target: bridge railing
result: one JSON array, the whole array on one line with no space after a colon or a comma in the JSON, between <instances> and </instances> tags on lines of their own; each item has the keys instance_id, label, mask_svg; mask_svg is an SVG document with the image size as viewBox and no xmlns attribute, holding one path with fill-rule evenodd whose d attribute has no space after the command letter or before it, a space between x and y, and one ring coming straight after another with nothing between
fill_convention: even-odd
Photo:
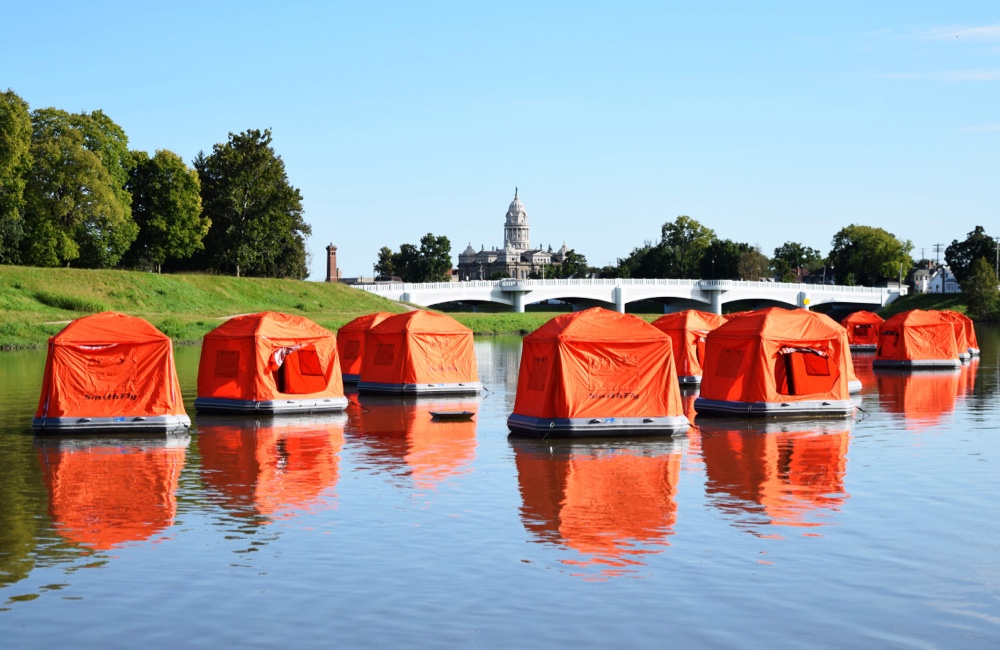
<instances>
[{"instance_id":1,"label":"bridge railing","mask_svg":"<svg viewBox=\"0 0 1000 650\"><path fill-rule=\"evenodd\" d=\"M748 289L806 291L813 293L848 293L873 295L896 291L901 295L908 294L908 288L904 287L894 290L881 287L874 287L755 281L671 279L622 279L618 278L600 279L516 279L509 278L499 280L426 283L382 283L353 285L357 288L374 293L390 293L419 291L458 291L472 289L492 289L497 286L507 290L527 290L565 286L570 287L596 286L613 287L641 287L658 286L695 287L706 290L723 290Z\"/></svg>"}]
</instances>

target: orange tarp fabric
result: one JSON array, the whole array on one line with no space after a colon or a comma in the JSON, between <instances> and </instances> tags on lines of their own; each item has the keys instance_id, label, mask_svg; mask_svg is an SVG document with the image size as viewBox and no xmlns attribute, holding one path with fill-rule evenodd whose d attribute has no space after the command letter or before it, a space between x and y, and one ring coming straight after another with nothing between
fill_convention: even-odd
<instances>
[{"instance_id":1,"label":"orange tarp fabric","mask_svg":"<svg viewBox=\"0 0 1000 650\"><path fill-rule=\"evenodd\" d=\"M472 420L433 420L431 411L478 411L478 402L474 400L420 401L402 402L395 400L390 402L366 399L361 404L360 412L351 415L359 421L356 434L367 450L363 455L369 456L372 464L385 467L395 475L409 475L417 488L430 489L446 480L470 472L476 455L476 422Z\"/></svg>"},{"instance_id":2,"label":"orange tarp fabric","mask_svg":"<svg viewBox=\"0 0 1000 650\"><path fill-rule=\"evenodd\" d=\"M696 310L688 310L680 312L664 315L651 324L669 336L671 340L676 371L679 376L699 376L703 375L702 364L704 357L704 349L707 333L727 322L724 316Z\"/></svg>"},{"instance_id":3,"label":"orange tarp fabric","mask_svg":"<svg viewBox=\"0 0 1000 650\"><path fill-rule=\"evenodd\" d=\"M337 347L341 365L341 370L344 375L359 375L362 367L364 347L368 331L392 314L384 312L376 312L355 319L347 323L337 330Z\"/></svg>"},{"instance_id":4,"label":"orange tarp fabric","mask_svg":"<svg viewBox=\"0 0 1000 650\"><path fill-rule=\"evenodd\" d=\"M838 511L847 497L844 480L850 436L850 431L771 431L728 429L708 424L702 427L702 447L706 476L706 492L715 506L730 514L755 513L762 515L761 523L788 526L820 526L826 511ZM744 515L739 521L749 523Z\"/></svg>"},{"instance_id":5,"label":"orange tarp fabric","mask_svg":"<svg viewBox=\"0 0 1000 650\"><path fill-rule=\"evenodd\" d=\"M811 399L849 400L849 352L844 329L824 315L803 310L786 310L775 307L752 312L729 321L708 334L701 397L714 400L777 403Z\"/></svg>"},{"instance_id":6,"label":"orange tarp fabric","mask_svg":"<svg viewBox=\"0 0 1000 650\"><path fill-rule=\"evenodd\" d=\"M841 324L848 332L848 340L851 345L877 345L878 337L884 319L876 314L866 311L857 311L842 319Z\"/></svg>"},{"instance_id":7,"label":"orange tarp fabric","mask_svg":"<svg viewBox=\"0 0 1000 650\"><path fill-rule=\"evenodd\" d=\"M302 398L343 397L344 393L335 337L332 333L306 318L273 312L236 316L204 336L198 375L198 397L254 401L267 401L291 396Z\"/></svg>"},{"instance_id":8,"label":"orange tarp fabric","mask_svg":"<svg viewBox=\"0 0 1000 650\"><path fill-rule=\"evenodd\" d=\"M343 445L346 418L312 421L297 418L264 425L199 424L198 443L202 461L202 477L206 484L224 496L228 506L238 514L259 514L275 519L308 509L321 500L324 493L334 489L339 479L339 455Z\"/></svg>"},{"instance_id":9,"label":"orange tarp fabric","mask_svg":"<svg viewBox=\"0 0 1000 650\"><path fill-rule=\"evenodd\" d=\"M894 315L883 323L875 358L877 360L909 361L926 360L957 360L960 356L955 334L956 326L936 311L911 310Z\"/></svg>"},{"instance_id":10,"label":"orange tarp fabric","mask_svg":"<svg viewBox=\"0 0 1000 650\"><path fill-rule=\"evenodd\" d=\"M41 394L35 417L101 417L179 415L185 412L176 372L170 339L145 320L114 312L103 312L75 320L59 333L50 338Z\"/></svg>"},{"instance_id":11,"label":"orange tarp fabric","mask_svg":"<svg viewBox=\"0 0 1000 650\"><path fill-rule=\"evenodd\" d=\"M944 318L952 322L955 327L956 339L956 344L960 355L966 354L973 348L978 349L978 342L976 338L973 321L966 315L950 310L940 310L938 313Z\"/></svg>"},{"instance_id":12,"label":"orange tarp fabric","mask_svg":"<svg viewBox=\"0 0 1000 650\"><path fill-rule=\"evenodd\" d=\"M370 329L365 343L361 375L365 383L391 384L424 384L478 382L478 370L474 351L472 331L448 315L420 310L389 316Z\"/></svg>"},{"instance_id":13,"label":"orange tarp fabric","mask_svg":"<svg viewBox=\"0 0 1000 650\"><path fill-rule=\"evenodd\" d=\"M102 444L80 449L43 446L38 453L49 498L49 512L57 531L68 540L102 550L129 542L143 541L172 525L177 510L176 493L186 454L186 447L143 446Z\"/></svg>"},{"instance_id":14,"label":"orange tarp fabric","mask_svg":"<svg viewBox=\"0 0 1000 650\"><path fill-rule=\"evenodd\" d=\"M513 413L520 415L542 418L625 417L671 417L684 415L673 359L672 347L668 336L640 318L599 308L591 309L555 317L523 339L520 371Z\"/></svg>"},{"instance_id":15,"label":"orange tarp fabric","mask_svg":"<svg viewBox=\"0 0 1000 650\"><path fill-rule=\"evenodd\" d=\"M659 550L648 547L667 546L667 537L673 533L677 510L676 496L681 462L681 452L651 454L642 450L619 449L593 449L577 446L567 449L557 447L555 452L527 441L518 441L514 447L518 479L523 505L521 512L524 527L542 541L565 545L579 552L584 560L562 560L566 564L608 566L605 575L614 575L626 567L644 564L643 557Z\"/></svg>"}]
</instances>

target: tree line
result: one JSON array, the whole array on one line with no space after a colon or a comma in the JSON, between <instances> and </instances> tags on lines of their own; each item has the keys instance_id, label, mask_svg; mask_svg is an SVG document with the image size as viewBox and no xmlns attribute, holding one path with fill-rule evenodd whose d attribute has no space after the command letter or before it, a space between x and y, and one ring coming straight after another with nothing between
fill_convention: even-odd
<instances>
[{"instance_id":1,"label":"tree line","mask_svg":"<svg viewBox=\"0 0 1000 650\"><path fill-rule=\"evenodd\" d=\"M312 230L304 220L301 193L289 183L282 158L274 152L270 130L248 130L238 134L229 133L228 142L215 144L209 154L200 151L190 168L177 154L163 148L152 153L129 149L126 132L102 111L71 113L54 108L33 109L10 89L0 95L0 263L32 266L137 269L152 271L203 271L241 276L305 278L309 273L305 240Z\"/></svg>"},{"instance_id":2,"label":"tree line","mask_svg":"<svg viewBox=\"0 0 1000 650\"><path fill-rule=\"evenodd\" d=\"M654 278L794 281L807 276L831 284L877 286L890 281L911 281L916 271L931 267L930 260L914 260L911 255L913 244L881 228L852 224L834 234L828 254L797 242L786 241L768 256L756 245L719 238L714 231L688 216L681 215L671 222L663 223L658 241L648 240L612 265L601 267L588 267L585 257L570 251L561 267L548 269L545 277ZM994 312L1000 303L995 265L990 263L997 254L998 240L986 234L983 226L977 226L964 240L954 240L945 251L945 261L968 299L970 311L981 317ZM451 248L448 239L428 233L417 246L404 243L397 253L385 246L380 250L375 268L376 275L385 278L396 276L410 282L430 282L446 280L451 266Z\"/></svg>"}]
</instances>

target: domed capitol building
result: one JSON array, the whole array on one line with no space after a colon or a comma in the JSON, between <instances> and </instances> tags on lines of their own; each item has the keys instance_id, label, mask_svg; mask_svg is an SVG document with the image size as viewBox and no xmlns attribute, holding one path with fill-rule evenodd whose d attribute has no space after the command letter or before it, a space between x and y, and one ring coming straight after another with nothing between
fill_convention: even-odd
<instances>
[{"instance_id":1,"label":"domed capitol building","mask_svg":"<svg viewBox=\"0 0 1000 650\"><path fill-rule=\"evenodd\" d=\"M561 265L569 248L564 244L557 252L531 248L527 213L515 188L515 195L507 211L504 226L504 244L502 249L482 249L478 252L469 244L465 251L458 255L458 280L486 280L502 277L526 279L532 276L543 277L546 268Z\"/></svg>"}]
</instances>

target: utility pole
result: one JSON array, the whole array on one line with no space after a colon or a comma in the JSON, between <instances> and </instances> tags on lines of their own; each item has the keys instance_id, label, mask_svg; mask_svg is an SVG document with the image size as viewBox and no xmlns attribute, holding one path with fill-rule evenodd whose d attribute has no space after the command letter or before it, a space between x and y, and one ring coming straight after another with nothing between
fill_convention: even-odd
<instances>
[{"instance_id":1,"label":"utility pole","mask_svg":"<svg viewBox=\"0 0 1000 650\"><path fill-rule=\"evenodd\" d=\"M934 247L935 252L936 256L935 263L937 265L939 265L940 255L943 244L938 243L933 245Z\"/></svg>"},{"instance_id":2,"label":"utility pole","mask_svg":"<svg viewBox=\"0 0 1000 650\"><path fill-rule=\"evenodd\" d=\"M1000 240L996 240L996 252L995 273L1000 278Z\"/></svg>"}]
</instances>

